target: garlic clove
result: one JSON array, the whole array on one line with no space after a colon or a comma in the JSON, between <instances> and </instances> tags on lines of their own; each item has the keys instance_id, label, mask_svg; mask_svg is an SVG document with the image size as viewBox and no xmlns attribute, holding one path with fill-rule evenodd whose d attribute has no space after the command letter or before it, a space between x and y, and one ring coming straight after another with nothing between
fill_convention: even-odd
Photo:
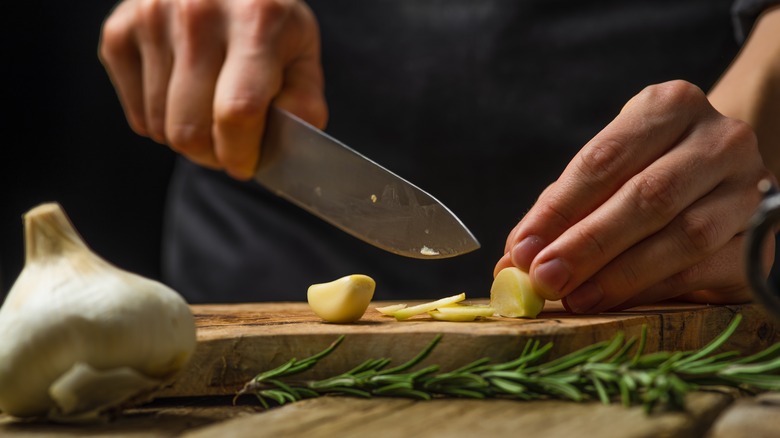
<instances>
[{"instance_id":1,"label":"garlic clove","mask_svg":"<svg viewBox=\"0 0 780 438\"><path fill-rule=\"evenodd\" d=\"M490 306L494 308L496 312L503 317L534 318L542 311L545 301L535 290L532 285L528 274L516 267L509 267L501 270L496 276L492 284L490 294Z\"/></svg>"},{"instance_id":2,"label":"garlic clove","mask_svg":"<svg viewBox=\"0 0 780 438\"><path fill-rule=\"evenodd\" d=\"M312 310L323 319L329 322L340 323L347 323L356 321L364 315L373 296L375 288L375 282L371 277L359 274L351 275L326 283L312 285L308 288L307 295L308 302Z\"/></svg>"},{"instance_id":3,"label":"garlic clove","mask_svg":"<svg viewBox=\"0 0 780 438\"><path fill-rule=\"evenodd\" d=\"M0 410L14 417L55 417L59 421L81 421L89 409L107 411L123 405L130 399L150 393L148 385L139 385L134 396L112 388L106 383L113 374L118 380L117 387L124 387L125 376L109 372L126 367L160 386L172 381L187 363L197 345L194 318L185 300L176 292L163 284L117 268L91 251L78 234L58 204L45 204L30 210L25 216L26 263L0 309L0 337L8 341L0 343ZM78 363L107 374L100 377L105 384L76 386L65 377ZM107 391L115 395L113 400L107 400Z\"/></svg>"}]
</instances>

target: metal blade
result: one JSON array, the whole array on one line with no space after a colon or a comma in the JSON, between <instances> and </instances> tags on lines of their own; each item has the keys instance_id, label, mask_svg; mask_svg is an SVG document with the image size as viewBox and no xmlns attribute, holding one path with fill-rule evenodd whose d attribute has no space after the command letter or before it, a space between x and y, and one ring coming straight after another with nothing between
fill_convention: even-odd
<instances>
[{"instance_id":1,"label":"metal blade","mask_svg":"<svg viewBox=\"0 0 780 438\"><path fill-rule=\"evenodd\" d=\"M350 148L284 110L272 107L269 112L265 136L262 146L260 163L255 176L256 181L273 192L348 233L379 248L404 256L428 259L454 257L479 248L479 244L473 235L449 209L427 193Z\"/></svg>"}]
</instances>

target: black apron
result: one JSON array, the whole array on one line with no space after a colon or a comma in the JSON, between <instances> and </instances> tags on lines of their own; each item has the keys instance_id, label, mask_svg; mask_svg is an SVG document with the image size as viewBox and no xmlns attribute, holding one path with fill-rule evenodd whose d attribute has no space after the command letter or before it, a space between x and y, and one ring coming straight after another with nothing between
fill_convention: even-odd
<instances>
[{"instance_id":1,"label":"black apron","mask_svg":"<svg viewBox=\"0 0 780 438\"><path fill-rule=\"evenodd\" d=\"M433 298L464 292L470 297L488 297L494 265L502 255L506 236L548 184L553 182L576 152L617 114L624 103L647 85L674 79L685 79L707 90L728 65L738 50L729 10L732 0L557 1L433 0L358 1L312 0L310 4L319 20L330 119L327 132L432 194L450 208L480 240L481 250L445 261L408 259L378 250L310 215L252 183L239 182L181 160L174 175L166 218L163 260L163 279L192 302L305 300L307 286L354 273L368 274L377 280L376 299Z\"/></svg>"}]
</instances>

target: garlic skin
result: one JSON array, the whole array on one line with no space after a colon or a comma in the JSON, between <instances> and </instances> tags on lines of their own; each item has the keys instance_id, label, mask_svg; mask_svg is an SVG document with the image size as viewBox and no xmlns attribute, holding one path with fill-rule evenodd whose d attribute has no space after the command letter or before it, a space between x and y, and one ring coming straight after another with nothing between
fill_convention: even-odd
<instances>
[{"instance_id":1,"label":"garlic skin","mask_svg":"<svg viewBox=\"0 0 780 438\"><path fill-rule=\"evenodd\" d=\"M82 240L58 204L50 203L36 207L25 214L25 265L0 309L0 375L0 411L16 417L43 417L60 421L87 421L97 419L103 414L135 402L148 400L155 390L171 382L193 354L197 342L194 318L185 300L177 293L163 284L117 268L93 253Z\"/></svg>"}]
</instances>

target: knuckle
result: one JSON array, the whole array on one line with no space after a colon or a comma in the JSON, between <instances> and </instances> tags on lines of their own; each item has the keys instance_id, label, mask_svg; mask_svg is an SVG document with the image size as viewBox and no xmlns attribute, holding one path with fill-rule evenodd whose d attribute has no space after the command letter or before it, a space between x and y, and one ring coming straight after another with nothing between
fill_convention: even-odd
<instances>
[{"instance_id":1,"label":"knuckle","mask_svg":"<svg viewBox=\"0 0 780 438\"><path fill-rule=\"evenodd\" d=\"M584 243L587 249L578 251L577 252L581 257L583 256L593 260L594 258L601 259L608 255L605 244L599 239L598 235L593 233L586 229L580 229L577 234L579 237L580 242Z\"/></svg>"},{"instance_id":2,"label":"knuckle","mask_svg":"<svg viewBox=\"0 0 780 438\"><path fill-rule=\"evenodd\" d=\"M182 25L182 30L190 39L197 35L203 33L203 29L219 17L220 11L218 4L211 0L178 0L176 10L178 20Z\"/></svg>"},{"instance_id":3,"label":"knuckle","mask_svg":"<svg viewBox=\"0 0 780 438\"><path fill-rule=\"evenodd\" d=\"M136 11L138 19L138 23L147 27L151 27L156 28L161 26L165 21L168 14L169 2L165 0L139 0Z\"/></svg>"},{"instance_id":4,"label":"knuckle","mask_svg":"<svg viewBox=\"0 0 780 438\"><path fill-rule=\"evenodd\" d=\"M138 39L143 42L150 42L156 45L160 45L167 37L167 33L169 14L172 5L170 1L166 0L140 0L137 5L133 25Z\"/></svg>"},{"instance_id":5,"label":"knuckle","mask_svg":"<svg viewBox=\"0 0 780 438\"><path fill-rule=\"evenodd\" d=\"M703 255L708 255L716 249L721 242L720 236L723 234L719 223L713 216L704 214L700 212L689 211L682 214L679 219L679 224L681 232L683 249L687 252L689 256L701 259Z\"/></svg>"},{"instance_id":6,"label":"knuckle","mask_svg":"<svg viewBox=\"0 0 780 438\"><path fill-rule=\"evenodd\" d=\"M617 139L613 138L609 138L600 141L596 141L584 148L579 163L578 169L585 177L588 180L595 184L603 183L614 173L615 169L621 165L624 149L624 143Z\"/></svg>"},{"instance_id":7,"label":"knuckle","mask_svg":"<svg viewBox=\"0 0 780 438\"><path fill-rule=\"evenodd\" d=\"M101 61L110 63L116 59L126 55L129 48L133 46L134 28L136 16L136 10L130 5L126 3L121 3L116 8L112 14L108 16L101 25L100 34L99 49L98 54Z\"/></svg>"},{"instance_id":8,"label":"knuckle","mask_svg":"<svg viewBox=\"0 0 780 438\"><path fill-rule=\"evenodd\" d=\"M703 267L699 264L694 264L670 276L663 281L666 289L676 291L680 294L688 292L697 288L697 285L701 282L703 274Z\"/></svg>"},{"instance_id":9,"label":"knuckle","mask_svg":"<svg viewBox=\"0 0 780 438\"><path fill-rule=\"evenodd\" d=\"M541 222L545 222L559 229L568 229L575 223L575 219L565 212L556 206L557 202L553 199L537 203L534 207L536 211L537 217L539 217Z\"/></svg>"},{"instance_id":10,"label":"knuckle","mask_svg":"<svg viewBox=\"0 0 780 438\"><path fill-rule=\"evenodd\" d=\"M270 19L275 19L277 20L284 17L288 14L295 2L288 0L243 0L251 5L255 5L260 11Z\"/></svg>"},{"instance_id":11,"label":"knuckle","mask_svg":"<svg viewBox=\"0 0 780 438\"><path fill-rule=\"evenodd\" d=\"M264 117L267 106L267 99L247 92L248 93L219 101L219 105L215 105L215 123L219 125L238 125L242 126L248 123L259 123Z\"/></svg>"},{"instance_id":12,"label":"knuckle","mask_svg":"<svg viewBox=\"0 0 780 438\"><path fill-rule=\"evenodd\" d=\"M621 288L626 291L635 291L641 288L641 284L642 274L645 270L631 263L626 263L619 266L619 277L621 280Z\"/></svg>"},{"instance_id":13,"label":"knuckle","mask_svg":"<svg viewBox=\"0 0 780 438\"><path fill-rule=\"evenodd\" d=\"M121 51L124 41L127 39L129 30L122 20L118 19L114 16L110 16L104 23L101 30L101 36L99 50L99 55L102 60L112 60L115 54Z\"/></svg>"},{"instance_id":14,"label":"knuckle","mask_svg":"<svg viewBox=\"0 0 780 438\"><path fill-rule=\"evenodd\" d=\"M738 119L726 118L723 124L723 141L726 146L734 150L741 152L748 150L758 150L758 141L754 129L747 123Z\"/></svg>"},{"instance_id":15,"label":"knuckle","mask_svg":"<svg viewBox=\"0 0 780 438\"><path fill-rule=\"evenodd\" d=\"M266 34L267 29L276 27L280 23L285 21L289 15L295 2L287 0L241 0L235 5L239 14L245 18L250 23L253 34L259 38Z\"/></svg>"},{"instance_id":16,"label":"knuckle","mask_svg":"<svg viewBox=\"0 0 780 438\"><path fill-rule=\"evenodd\" d=\"M645 88L641 93L645 99L660 104L660 109L665 110L671 107L685 106L706 101L706 97L703 91L695 85L689 82L682 80L675 80L657 84L651 85Z\"/></svg>"},{"instance_id":17,"label":"knuckle","mask_svg":"<svg viewBox=\"0 0 780 438\"><path fill-rule=\"evenodd\" d=\"M199 155L211 148L212 141L210 129L205 127L193 124L179 124L171 127L167 130L167 139L171 148L185 155Z\"/></svg>"},{"instance_id":18,"label":"knuckle","mask_svg":"<svg viewBox=\"0 0 780 438\"><path fill-rule=\"evenodd\" d=\"M660 219L670 217L676 212L680 193L677 180L667 173L658 171L651 173L647 173L641 174L629 180L630 193L629 196L640 211L645 214Z\"/></svg>"}]
</instances>

